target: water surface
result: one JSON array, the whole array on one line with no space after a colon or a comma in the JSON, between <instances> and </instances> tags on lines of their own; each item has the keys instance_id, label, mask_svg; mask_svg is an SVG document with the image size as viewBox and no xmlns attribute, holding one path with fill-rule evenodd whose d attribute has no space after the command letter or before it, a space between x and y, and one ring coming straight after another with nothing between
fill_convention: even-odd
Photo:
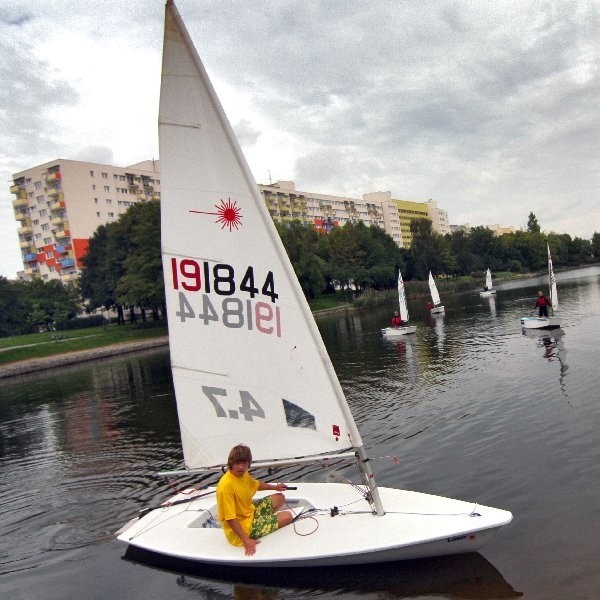
<instances>
[{"instance_id":1,"label":"water surface","mask_svg":"<svg viewBox=\"0 0 600 600\"><path fill-rule=\"evenodd\" d=\"M600 493L598 371L596 346L600 333L600 267L557 274L564 327L552 332L522 334L518 317L533 314L534 298L546 278L500 284L495 298L480 298L477 292L445 297L446 316L431 318L424 307L426 299L409 299L411 318L418 326L417 334L395 342L383 340L378 332L389 320L393 306L321 317L318 323L375 468L379 483L466 499L511 510L515 519L477 554L346 570L314 570L295 578L292 573L243 583L224 574L221 579L164 571L133 561L112 534L141 509L170 495L170 484L152 474L179 466L181 451L167 351L153 351L0 382L0 597L13 599L192 598L547 598L591 599L600 597L600 578L597 567L600 555L598 499ZM321 477L307 466L284 474Z\"/></svg>"}]
</instances>

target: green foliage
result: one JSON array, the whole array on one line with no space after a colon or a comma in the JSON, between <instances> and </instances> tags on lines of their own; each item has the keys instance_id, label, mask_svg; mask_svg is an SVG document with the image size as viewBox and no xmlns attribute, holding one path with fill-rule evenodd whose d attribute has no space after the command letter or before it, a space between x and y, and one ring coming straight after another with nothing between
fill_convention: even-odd
<instances>
[{"instance_id":1,"label":"green foliage","mask_svg":"<svg viewBox=\"0 0 600 600\"><path fill-rule=\"evenodd\" d=\"M528 232L533 233L540 233L541 230L537 220L537 218L533 212L530 212L528 216L527 229Z\"/></svg>"},{"instance_id":2,"label":"green foliage","mask_svg":"<svg viewBox=\"0 0 600 600\"><path fill-rule=\"evenodd\" d=\"M164 306L165 302L160 244L160 205L157 200L133 205L115 222L100 226L91 238L87 254L83 261L83 267L80 283L81 294L87 301L89 309L114 307L120 310L124 306L138 306L156 311Z\"/></svg>"}]
</instances>

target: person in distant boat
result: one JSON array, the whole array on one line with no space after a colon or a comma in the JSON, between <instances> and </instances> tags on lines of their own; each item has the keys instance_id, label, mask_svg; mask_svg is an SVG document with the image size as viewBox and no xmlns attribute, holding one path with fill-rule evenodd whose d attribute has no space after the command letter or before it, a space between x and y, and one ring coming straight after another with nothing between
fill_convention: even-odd
<instances>
[{"instance_id":1,"label":"person in distant boat","mask_svg":"<svg viewBox=\"0 0 600 600\"><path fill-rule=\"evenodd\" d=\"M398 311L394 311L393 316L391 320L391 326L397 328L402 326L403 322L400 316Z\"/></svg>"},{"instance_id":2,"label":"person in distant boat","mask_svg":"<svg viewBox=\"0 0 600 600\"><path fill-rule=\"evenodd\" d=\"M536 300L535 307L539 308L539 317L548 317L548 306L551 306L551 302L549 298L546 297L542 291L538 291L538 297Z\"/></svg>"},{"instance_id":3,"label":"person in distant boat","mask_svg":"<svg viewBox=\"0 0 600 600\"><path fill-rule=\"evenodd\" d=\"M218 519L222 524L226 538L233 546L244 546L246 556L254 555L260 538L292 522L294 516L291 511L279 510L285 503L285 496L281 493L270 495L255 501L251 500L257 490L276 490L280 493L288 488L285 484L271 484L259 481L251 477L248 471L252 462L252 455L249 446L237 445L230 451L227 462L228 470L221 478L216 488Z\"/></svg>"}]
</instances>

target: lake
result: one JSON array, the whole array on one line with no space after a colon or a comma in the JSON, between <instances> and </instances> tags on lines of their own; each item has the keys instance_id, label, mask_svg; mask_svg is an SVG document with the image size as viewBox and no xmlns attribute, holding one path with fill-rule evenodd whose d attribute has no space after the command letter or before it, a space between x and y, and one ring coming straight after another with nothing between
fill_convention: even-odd
<instances>
[{"instance_id":1,"label":"lake","mask_svg":"<svg viewBox=\"0 0 600 600\"><path fill-rule=\"evenodd\" d=\"M558 331L522 333L518 317L534 314L533 306L538 289L547 290L546 277L499 283L496 297L480 298L478 291L445 297L446 316L431 318L425 308L427 298L409 299L411 321L419 326L416 334L394 342L381 339L380 329L389 323L393 305L320 317L318 324L368 450L380 485L440 494L512 510L514 518L480 553L344 570L312 570L297 576L292 572L240 581L163 570L137 562L114 537L114 532L141 509L167 498L173 490L154 473L180 467L182 459L168 356L164 349L0 381L0 598L21 600L149 598L189 599L356 598L366 599L409 598L479 599L526 598L594 599L600 597L600 510L600 465L596 454L600 445L599 367L595 348L600 335L600 266L557 273L563 327Z\"/></svg>"}]
</instances>

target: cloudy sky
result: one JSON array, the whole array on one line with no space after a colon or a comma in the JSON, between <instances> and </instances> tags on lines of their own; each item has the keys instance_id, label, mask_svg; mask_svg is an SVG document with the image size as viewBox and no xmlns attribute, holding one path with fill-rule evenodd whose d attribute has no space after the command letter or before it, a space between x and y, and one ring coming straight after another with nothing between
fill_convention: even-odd
<instances>
[{"instance_id":1,"label":"cloudy sky","mask_svg":"<svg viewBox=\"0 0 600 600\"><path fill-rule=\"evenodd\" d=\"M534 211L543 230L590 238L600 225L600 0L498 0L494 2L427 0L178 0L177 4L237 134L258 183L291 178L299 190L359 197L370 191L390 191L393 198L423 201L432 198L448 212L451 223L526 225L528 213ZM90 161L124 166L159 156L156 131L164 2L157 0L2 0L0 7L0 274L11 278L22 267L9 188L13 173L58 158Z\"/></svg>"}]
</instances>

